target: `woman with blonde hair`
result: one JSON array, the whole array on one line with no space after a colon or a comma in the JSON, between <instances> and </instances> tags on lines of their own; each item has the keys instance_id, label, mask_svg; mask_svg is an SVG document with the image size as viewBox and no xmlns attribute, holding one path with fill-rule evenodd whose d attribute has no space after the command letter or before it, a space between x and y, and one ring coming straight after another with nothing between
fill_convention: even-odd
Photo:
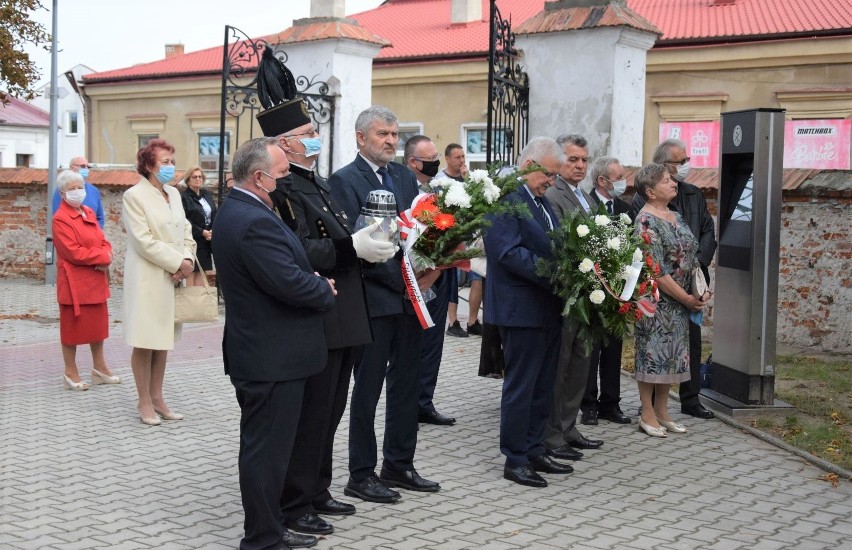
<instances>
[{"instance_id":1,"label":"woman with blonde hair","mask_svg":"<svg viewBox=\"0 0 852 550\"><path fill-rule=\"evenodd\" d=\"M206 178L201 168L196 166L186 171L184 178L186 188L182 193L182 199L185 215L192 228L192 234L197 246L196 253L198 261L188 281L188 285L197 286L203 285L203 277L213 270L212 249L211 245L212 235L212 224L217 212L216 204L211 193L204 186Z\"/></svg>"},{"instance_id":2,"label":"woman with blonde hair","mask_svg":"<svg viewBox=\"0 0 852 550\"><path fill-rule=\"evenodd\" d=\"M127 245L124 274L124 339L132 347L131 364L138 395L138 411L142 422L148 425L159 425L162 419L181 420L183 415L172 412L163 398L163 382L168 352L180 338L182 325L174 322L174 287L192 274L195 244L190 225L185 216L179 191L170 185L174 178L174 147L163 139L153 139L137 153L137 172L142 176L139 182L124 193L122 218L127 234Z\"/></svg>"}]
</instances>

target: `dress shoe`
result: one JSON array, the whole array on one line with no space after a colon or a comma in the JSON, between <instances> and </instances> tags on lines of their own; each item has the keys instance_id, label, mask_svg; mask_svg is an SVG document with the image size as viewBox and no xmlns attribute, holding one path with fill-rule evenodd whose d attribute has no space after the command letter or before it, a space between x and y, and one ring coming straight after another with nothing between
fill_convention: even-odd
<instances>
[{"instance_id":1,"label":"dress shoe","mask_svg":"<svg viewBox=\"0 0 852 550\"><path fill-rule=\"evenodd\" d=\"M93 385L110 384L120 384L122 379L118 376L112 375L107 375L93 368L91 372L92 383Z\"/></svg>"},{"instance_id":2,"label":"dress shoe","mask_svg":"<svg viewBox=\"0 0 852 550\"><path fill-rule=\"evenodd\" d=\"M155 407L154 409L157 414L163 419L168 420L173 420L175 421L184 419L184 415L170 411L165 411Z\"/></svg>"},{"instance_id":3,"label":"dress shoe","mask_svg":"<svg viewBox=\"0 0 852 550\"><path fill-rule=\"evenodd\" d=\"M545 454L543 454L530 460L530 465L536 472L540 472L556 474L568 474L574 471L573 467L569 465L556 462L551 458Z\"/></svg>"},{"instance_id":4,"label":"dress shoe","mask_svg":"<svg viewBox=\"0 0 852 550\"><path fill-rule=\"evenodd\" d=\"M469 337L468 333L463 329L458 321L456 321L447 329L446 334L450 336L465 338Z\"/></svg>"},{"instance_id":5,"label":"dress shoe","mask_svg":"<svg viewBox=\"0 0 852 550\"><path fill-rule=\"evenodd\" d=\"M686 427L679 423L672 421L668 421L657 418L658 423L663 427L669 432L676 433L686 433L687 431Z\"/></svg>"},{"instance_id":6,"label":"dress shoe","mask_svg":"<svg viewBox=\"0 0 852 550\"><path fill-rule=\"evenodd\" d=\"M79 391L83 391L88 390L90 386L86 383L81 380L80 382L73 382L67 375L63 375L63 384L65 389Z\"/></svg>"},{"instance_id":7,"label":"dress shoe","mask_svg":"<svg viewBox=\"0 0 852 550\"><path fill-rule=\"evenodd\" d=\"M583 411L581 418L581 424L586 425L598 425L598 411L594 410L587 411Z\"/></svg>"},{"instance_id":8,"label":"dress shoe","mask_svg":"<svg viewBox=\"0 0 852 550\"><path fill-rule=\"evenodd\" d=\"M359 498L366 501L381 503L391 503L395 502L401 498L399 493L389 488L379 480L375 473L371 473L368 477L360 481L355 481L350 477L348 482L344 490L345 495Z\"/></svg>"},{"instance_id":9,"label":"dress shoe","mask_svg":"<svg viewBox=\"0 0 852 550\"><path fill-rule=\"evenodd\" d=\"M699 404L698 405L690 406L681 408L681 413L689 415L697 418L704 419L711 419L715 418L715 414L711 411L706 409L703 405Z\"/></svg>"},{"instance_id":10,"label":"dress shoe","mask_svg":"<svg viewBox=\"0 0 852 550\"><path fill-rule=\"evenodd\" d=\"M483 336L483 327L477 318L473 325L467 324L467 333L470 335Z\"/></svg>"},{"instance_id":11,"label":"dress shoe","mask_svg":"<svg viewBox=\"0 0 852 550\"><path fill-rule=\"evenodd\" d=\"M543 487L547 487L547 481L537 474L529 464L514 468L504 466L504 478L519 484L527 486L540 488Z\"/></svg>"},{"instance_id":12,"label":"dress shoe","mask_svg":"<svg viewBox=\"0 0 852 550\"><path fill-rule=\"evenodd\" d=\"M580 460L583 456L583 454L566 444L560 447L546 451L546 454L554 458L565 460Z\"/></svg>"},{"instance_id":13,"label":"dress shoe","mask_svg":"<svg viewBox=\"0 0 852 550\"><path fill-rule=\"evenodd\" d=\"M306 548L315 546L319 540L315 536L298 534L286 531L282 537L282 541L286 548Z\"/></svg>"},{"instance_id":14,"label":"dress shoe","mask_svg":"<svg viewBox=\"0 0 852 550\"><path fill-rule=\"evenodd\" d=\"M390 487L397 487L409 490L423 492L438 492L441 486L437 483L423 478L413 469L402 472L393 471L383 467L381 470L379 478L381 482Z\"/></svg>"},{"instance_id":15,"label":"dress shoe","mask_svg":"<svg viewBox=\"0 0 852 550\"><path fill-rule=\"evenodd\" d=\"M418 418L419 423L422 423L438 425L445 425L447 426L452 425L456 422L455 418L443 415L435 410L430 411L420 411Z\"/></svg>"},{"instance_id":16,"label":"dress shoe","mask_svg":"<svg viewBox=\"0 0 852 550\"><path fill-rule=\"evenodd\" d=\"M595 440L589 439L584 436L580 435L578 438L572 441L568 442L569 446L579 449L597 449L601 447L605 443L601 440Z\"/></svg>"},{"instance_id":17,"label":"dress shoe","mask_svg":"<svg viewBox=\"0 0 852 550\"><path fill-rule=\"evenodd\" d=\"M665 438L667 437L667 433L665 428L661 426L659 427L654 427L647 424L640 417L638 423L639 431L644 431L648 435L652 437Z\"/></svg>"},{"instance_id":18,"label":"dress shoe","mask_svg":"<svg viewBox=\"0 0 852 550\"><path fill-rule=\"evenodd\" d=\"M604 411L600 411L597 418L607 420L614 423L621 424L631 424L632 422L631 418L626 415L619 408L615 408L610 410Z\"/></svg>"},{"instance_id":19,"label":"dress shoe","mask_svg":"<svg viewBox=\"0 0 852 550\"><path fill-rule=\"evenodd\" d=\"M313 504L313 508L317 513L325 515L340 516L352 515L356 513L356 509L353 505L336 500L336 499L331 498L324 502L319 504Z\"/></svg>"},{"instance_id":20,"label":"dress shoe","mask_svg":"<svg viewBox=\"0 0 852 550\"><path fill-rule=\"evenodd\" d=\"M312 535L327 535L334 532L334 528L331 524L320 517L315 513L308 513L297 519L285 521L285 526L289 529L301 533Z\"/></svg>"}]
</instances>

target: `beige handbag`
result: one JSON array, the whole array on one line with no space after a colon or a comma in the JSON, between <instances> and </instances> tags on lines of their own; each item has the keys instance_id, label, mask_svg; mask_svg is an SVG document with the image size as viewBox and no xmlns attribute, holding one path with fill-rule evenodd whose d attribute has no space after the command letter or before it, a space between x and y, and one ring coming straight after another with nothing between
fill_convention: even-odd
<instances>
[{"instance_id":1,"label":"beige handbag","mask_svg":"<svg viewBox=\"0 0 852 550\"><path fill-rule=\"evenodd\" d=\"M203 286L184 286L185 282L175 288L175 323L208 322L214 322L218 320L218 307L217 288L209 286L206 276L202 278ZM193 255L194 260L197 264L197 259Z\"/></svg>"},{"instance_id":2,"label":"beige handbag","mask_svg":"<svg viewBox=\"0 0 852 550\"><path fill-rule=\"evenodd\" d=\"M709 289L706 279L703 272L700 267L695 267L691 273L691 294L695 297L700 300Z\"/></svg>"}]
</instances>

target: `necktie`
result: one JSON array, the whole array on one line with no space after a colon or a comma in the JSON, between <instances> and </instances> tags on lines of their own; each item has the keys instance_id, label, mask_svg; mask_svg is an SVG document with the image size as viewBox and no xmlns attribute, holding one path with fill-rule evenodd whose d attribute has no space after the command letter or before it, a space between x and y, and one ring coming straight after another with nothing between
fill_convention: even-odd
<instances>
[{"instance_id":1,"label":"necktie","mask_svg":"<svg viewBox=\"0 0 852 550\"><path fill-rule=\"evenodd\" d=\"M552 230L553 228L552 220L550 218L547 212L544 208L541 198L535 196L534 201L541 212L542 215L549 230Z\"/></svg>"},{"instance_id":2,"label":"necktie","mask_svg":"<svg viewBox=\"0 0 852 550\"><path fill-rule=\"evenodd\" d=\"M590 208L588 203L584 197L581 190L578 187L574 189L574 191L577 196L580 203L586 212L589 212Z\"/></svg>"},{"instance_id":3,"label":"necktie","mask_svg":"<svg viewBox=\"0 0 852 550\"><path fill-rule=\"evenodd\" d=\"M613 215L612 201L610 200L609 199L606 203L606 208L609 215Z\"/></svg>"},{"instance_id":4,"label":"necktie","mask_svg":"<svg viewBox=\"0 0 852 550\"><path fill-rule=\"evenodd\" d=\"M393 193L395 190L392 178L386 166L378 167L377 173L381 176L383 186L389 191Z\"/></svg>"}]
</instances>

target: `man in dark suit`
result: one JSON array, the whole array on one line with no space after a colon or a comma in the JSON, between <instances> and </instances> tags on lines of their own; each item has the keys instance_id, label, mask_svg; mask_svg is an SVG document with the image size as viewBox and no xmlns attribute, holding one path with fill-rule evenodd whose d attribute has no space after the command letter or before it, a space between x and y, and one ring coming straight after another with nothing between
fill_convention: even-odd
<instances>
[{"instance_id":1,"label":"man in dark suit","mask_svg":"<svg viewBox=\"0 0 852 550\"><path fill-rule=\"evenodd\" d=\"M669 204L669 208L679 213L689 227L698 242L697 256L705 277L709 281L709 266L712 261L717 245L714 222L709 212L706 201L700 189L685 181L689 173L689 158L686 153L686 144L680 140L668 139L659 144L653 154L652 162L665 165L678 186L677 196ZM689 321L690 368L690 380L680 384L681 412L702 419L711 419L715 417L714 413L703 406L700 402L701 327ZM631 210L634 217L646 202L637 192L632 199Z\"/></svg>"},{"instance_id":2,"label":"man in dark suit","mask_svg":"<svg viewBox=\"0 0 852 550\"><path fill-rule=\"evenodd\" d=\"M548 484L537 472L564 474L573 471L570 466L558 463L545 454L543 443L547 418L551 403L559 348L562 302L553 292L549 279L535 274L538 258L552 258L551 239L548 233L557 223L556 215L544 195L547 189L553 182L564 159L561 149L552 138L538 137L531 139L518 158L518 169L542 168L522 176L525 183L515 192L508 195L505 200L528 205L531 216L506 215L495 218L483 237L489 269L485 287L485 299L489 306L485 311L485 321L498 327L503 346L505 369L501 403L500 434L500 451L505 455L504 478L526 486L544 487Z\"/></svg>"},{"instance_id":3,"label":"man in dark suit","mask_svg":"<svg viewBox=\"0 0 852 550\"><path fill-rule=\"evenodd\" d=\"M307 379L297 433L298 444L292 453L281 504L285 525L292 530L313 535L329 535L335 527L318 515L351 515L356 511L353 505L335 500L329 492L332 476L332 458L335 433L346 407L351 372L363 346L373 341L359 257L372 262L383 262L394 256L397 248L390 242L371 239L372 229L368 227L354 233L349 223L341 218L331 199L328 184L314 169L322 144L302 98L295 98L260 113L257 118L265 134L276 136L290 164L291 176L278 184L270 197L281 218L290 226L301 240L312 268L324 276L334 279L338 292L335 305L323 318L328 351L328 360L323 370Z\"/></svg>"},{"instance_id":4,"label":"man in dark suit","mask_svg":"<svg viewBox=\"0 0 852 550\"><path fill-rule=\"evenodd\" d=\"M245 143L234 153L233 174L237 184L224 202L214 223L217 274L227 306L223 343L224 370L231 378L241 410L239 466L240 487L245 515L245 535L239 547L243 550L308 546L316 545L316 538L289 533L282 522L280 503L295 438L306 379L325 367L327 350L323 327L323 313L334 306L334 281L315 274L297 237L272 211L269 193L274 190L276 180L287 176L289 169L286 157L274 138L259 138Z\"/></svg>"},{"instance_id":5,"label":"man in dark suit","mask_svg":"<svg viewBox=\"0 0 852 550\"><path fill-rule=\"evenodd\" d=\"M622 424L631 424L630 418L623 414L619 405L620 399L621 357L623 344L622 339L610 336L606 342L596 342L592 350L586 392L581 403L582 417L581 423L588 425L596 425L599 418ZM620 198L626 189L625 170L615 157L604 156L596 159L588 172L595 188L590 195L592 199L592 210L597 211L602 204L611 218L616 219L622 214L629 215L630 205ZM600 371L600 396L598 396L598 371Z\"/></svg>"},{"instance_id":6,"label":"man in dark suit","mask_svg":"<svg viewBox=\"0 0 852 550\"><path fill-rule=\"evenodd\" d=\"M423 331L407 296L401 270L401 252L394 259L363 270L374 341L365 347L361 358L354 367L354 386L350 405L349 478L344 494L368 501L389 503L399 500L400 494L389 487L397 487L417 491L434 492L439 490L439 484L420 477L413 465L417 437L418 417L418 364ZM385 107L373 106L360 113L356 121L356 136L359 152L354 161L333 174L329 180L332 198L343 209L342 216L349 221L356 220L371 191L380 189L394 192L398 211L409 208L418 191L415 176L408 168L392 161L396 154L398 142L398 124L396 116ZM375 473L377 462L377 446L374 425L376 409L385 377L387 378L385 431L383 446L383 462L379 478ZM429 287L439 275L437 271L424 277L420 288Z\"/></svg>"},{"instance_id":7,"label":"man in dark suit","mask_svg":"<svg viewBox=\"0 0 852 550\"><path fill-rule=\"evenodd\" d=\"M584 341L580 336L577 323L566 317L563 321L560 352L552 405L545 438L545 446L549 455L555 458L577 460L584 455L575 449L595 449L601 447L604 441L589 439L579 432L576 425L582 400L585 394L588 377L591 342ZM574 134L563 134L556 139L565 154L565 161L560 168L555 186L548 190L546 196L553 204L559 223L567 212L579 209L589 213L593 202L591 196L580 188L579 184L585 179L588 163L587 141L581 136Z\"/></svg>"}]
</instances>

